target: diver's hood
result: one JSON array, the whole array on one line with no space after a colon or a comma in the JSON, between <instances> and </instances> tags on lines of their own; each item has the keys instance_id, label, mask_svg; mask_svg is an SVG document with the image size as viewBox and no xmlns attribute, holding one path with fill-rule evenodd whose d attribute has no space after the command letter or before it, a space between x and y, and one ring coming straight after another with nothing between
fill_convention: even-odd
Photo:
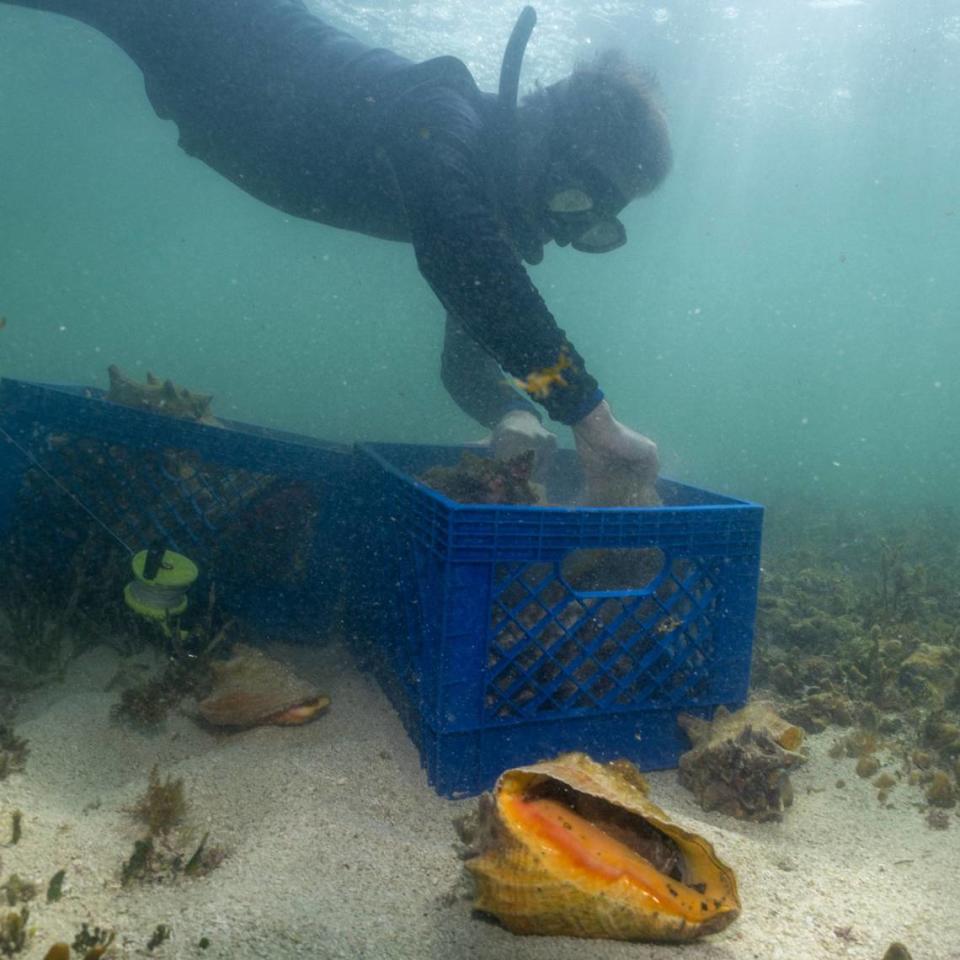
<instances>
[{"instance_id":1,"label":"diver's hood","mask_svg":"<svg viewBox=\"0 0 960 960\"><path fill-rule=\"evenodd\" d=\"M503 208L513 239L522 258L529 263L536 264L543 259L543 246L539 231L529 223L523 212L518 195L518 176L519 172L517 114L519 81L524 53L537 20L535 9L528 5L523 8L512 31L504 53L500 71L497 104L497 128L501 161L500 187Z\"/></svg>"}]
</instances>

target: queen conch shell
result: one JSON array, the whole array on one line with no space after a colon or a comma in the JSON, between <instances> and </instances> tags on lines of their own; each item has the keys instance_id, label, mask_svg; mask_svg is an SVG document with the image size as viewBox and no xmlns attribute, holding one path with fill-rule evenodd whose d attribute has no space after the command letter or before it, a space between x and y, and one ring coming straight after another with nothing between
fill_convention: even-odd
<instances>
[{"instance_id":1,"label":"queen conch shell","mask_svg":"<svg viewBox=\"0 0 960 960\"><path fill-rule=\"evenodd\" d=\"M206 698L198 703L198 712L203 719L214 726L240 728L269 724L294 725L305 723L322 713L330 704L329 698L321 695L312 684L298 677L286 666L252 647L237 643L229 660L213 662L213 692Z\"/></svg>"},{"instance_id":2,"label":"queen conch shell","mask_svg":"<svg viewBox=\"0 0 960 960\"><path fill-rule=\"evenodd\" d=\"M646 784L635 767L625 760L602 765L581 753L569 753L548 761L507 771L499 779L493 791L481 799L477 854L465 863L475 882L475 909L494 915L512 933L655 941L686 941L723 930L740 914L735 873L717 857L710 843L676 824L648 798Z\"/></svg>"},{"instance_id":3,"label":"queen conch shell","mask_svg":"<svg viewBox=\"0 0 960 960\"><path fill-rule=\"evenodd\" d=\"M735 739L747 727L765 732L771 740L785 750L796 751L804 741L804 731L777 714L772 704L766 701L753 701L737 711L731 712L721 705L717 709L711 722L685 714L679 716L678 721L696 747L711 740Z\"/></svg>"},{"instance_id":4,"label":"queen conch shell","mask_svg":"<svg viewBox=\"0 0 960 960\"><path fill-rule=\"evenodd\" d=\"M807 760L800 750L804 736L803 730L779 716L769 702L756 701L733 713L719 706L711 722L685 714L678 715L678 723L687 733L693 745L692 749L681 755L679 762L679 782L694 793L705 810L717 810L734 817L762 822L782 819L783 811L793 803L793 791L788 772Z\"/></svg>"},{"instance_id":5,"label":"queen conch shell","mask_svg":"<svg viewBox=\"0 0 960 960\"><path fill-rule=\"evenodd\" d=\"M108 370L110 384L107 399L113 402L166 415L195 421L214 426L224 426L211 412L212 395L197 392L178 386L170 379L161 379L148 371L145 384L138 382L126 374L117 365L111 365Z\"/></svg>"}]
</instances>

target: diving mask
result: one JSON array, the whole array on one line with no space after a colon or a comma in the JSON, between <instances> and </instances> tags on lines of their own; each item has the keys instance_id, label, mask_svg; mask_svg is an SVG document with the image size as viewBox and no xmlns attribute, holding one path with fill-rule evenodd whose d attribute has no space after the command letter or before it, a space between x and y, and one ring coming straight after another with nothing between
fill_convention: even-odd
<instances>
[{"instance_id":1,"label":"diving mask","mask_svg":"<svg viewBox=\"0 0 960 960\"><path fill-rule=\"evenodd\" d=\"M551 172L545 209L546 227L559 246L569 245L580 252L603 253L616 249L626 243L626 230L616 216L628 201L615 186L597 171L590 169L572 177L558 164Z\"/></svg>"}]
</instances>

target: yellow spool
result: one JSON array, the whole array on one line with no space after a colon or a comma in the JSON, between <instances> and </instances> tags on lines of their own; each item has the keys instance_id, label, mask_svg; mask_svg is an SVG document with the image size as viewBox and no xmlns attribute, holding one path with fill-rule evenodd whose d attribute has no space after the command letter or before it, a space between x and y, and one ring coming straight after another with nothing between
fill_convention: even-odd
<instances>
[{"instance_id":1,"label":"yellow spool","mask_svg":"<svg viewBox=\"0 0 960 960\"><path fill-rule=\"evenodd\" d=\"M133 557L132 566L135 579L128 584L124 591L125 602L135 612L150 619L162 622L185 613L188 605L187 590L198 578L198 568L189 558L169 550L164 552L155 579L147 580L143 575L148 551L142 550Z\"/></svg>"}]
</instances>

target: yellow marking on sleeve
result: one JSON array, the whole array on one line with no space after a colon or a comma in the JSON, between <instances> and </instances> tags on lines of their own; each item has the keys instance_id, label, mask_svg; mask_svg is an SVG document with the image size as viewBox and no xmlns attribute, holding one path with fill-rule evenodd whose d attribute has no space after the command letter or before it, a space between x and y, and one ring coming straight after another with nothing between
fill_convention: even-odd
<instances>
[{"instance_id":1,"label":"yellow marking on sleeve","mask_svg":"<svg viewBox=\"0 0 960 960\"><path fill-rule=\"evenodd\" d=\"M546 399L556 386L568 386L568 382L563 375L563 371L574 366L567 351L562 350L556 363L550 366L536 370L523 379L515 379L514 384L535 399L540 400Z\"/></svg>"}]
</instances>

